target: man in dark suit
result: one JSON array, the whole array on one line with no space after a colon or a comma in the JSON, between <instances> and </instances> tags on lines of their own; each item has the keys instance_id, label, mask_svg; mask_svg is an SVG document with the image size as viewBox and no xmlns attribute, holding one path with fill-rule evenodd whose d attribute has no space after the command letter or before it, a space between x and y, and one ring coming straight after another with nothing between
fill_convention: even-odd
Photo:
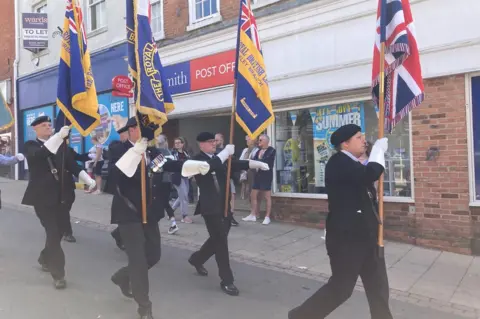
<instances>
[{"instance_id":1,"label":"man in dark suit","mask_svg":"<svg viewBox=\"0 0 480 319\"><path fill-rule=\"evenodd\" d=\"M229 156L234 155L234 145L227 145L220 153L216 154L215 136L212 133L205 132L198 134L197 139L201 152L194 157L195 160L208 162L210 169L206 175L196 175L195 178L200 191L200 195L195 211L195 215L200 214L203 216L208 232L210 236L198 252L193 253L189 259L189 263L196 268L199 275L206 276L209 274L203 265L209 258L215 255L221 280L221 289L227 294L234 296L239 294L237 287L233 284L234 280L229 261L228 242L227 238L231 225L231 212L228 208L228 216L224 218L224 210L225 204L227 172L225 162ZM256 169L269 170L268 164L252 160L246 161L232 160L232 171L246 170L250 168ZM186 178L196 174L187 174Z\"/></svg>"},{"instance_id":2,"label":"man in dark suit","mask_svg":"<svg viewBox=\"0 0 480 319\"><path fill-rule=\"evenodd\" d=\"M115 154L116 145L120 145L126 141L128 141L128 127L124 127L120 128L117 132L120 136L120 140L116 140L111 142L109 146L108 157L108 175L106 183L105 190L107 193L114 194L115 192L115 186L113 182L112 173L114 165L118 160L116 156L124 154ZM113 237L118 248L125 251L125 247L122 241L120 234L119 228L117 227L111 232L111 236Z\"/></svg>"},{"instance_id":3,"label":"man in dark suit","mask_svg":"<svg viewBox=\"0 0 480 319\"><path fill-rule=\"evenodd\" d=\"M374 184L381 176L385 168L385 153L388 147L388 142L386 138L377 140L371 151L368 164L364 165L358 159L366 151L366 143L360 127L351 123L341 127L331 135L331 142L338 151L329 160L326 166L325 177L329 206L329 212L326 224L326 247L330 260L332 275L327 283L301 305L288 313L288 319L319 319L327 316L350 297L359 276L362 280L369 304L372 319L391 319L392 315L389 308L389 288L385 262L384 258L379 258L377 241L378 235L378 227L380 220L377 212L378 208Z\"/></svg>"},{"instance_id":4,"label":"man in dark suit","mask_svg":"<svg viewBox=\"0 0 480 319\"><path fill-rule=\"evenodd\" d=\"M51 136L52 132L51 119L47 116L40 116L31 123L35 131L37 138L26 142L24 146L25 154L29 167L30 177L28 185L22 201L24 205L33 206L38 217L46 232L46 242L45 247L42 251L38 260L44 271L49 271L54 279L54 284L57 289L62 289L66 287L64 265L65 267L65 257L61 245L61 241L65 227L65 223L68 218L71 207L75 199L75 184L72 176L77 177L91 188L95 187L95 181L76 163L74 150L65 144L69 133L69 127L65 126L57 133Z\"/></svg>"},{"instance_id":5,"label":"man in dark suit","mask_svg":"<svg viewBox=\"0 0 480 319\"><path fill-rule=\"evenodd\" d=\"M128 297L133 297L138 304L138 312L141 319L152 319L152 304L149 298L148 270L158 262L161 254L160 237L158 222L163 217L166 203L161 186L163 171L181 172L184 165L196 173L208 173L209 167L207 163L195 161L180 162L166 159L156 148L147 148L147 139L141 138L136 119L132 117L128 121L126 125L129 135L129 140L111 147L112 157L120 159L112 164L112 175L115 191L112 202L111 213L111 224L117 224L129 261L128 266L120 269L111 277L112 281L120 287L122 293ZM148 174L145 181L147 213L147 223L143 225L141 215L142 208L141 161L143 156L146 161Z\"/></svg>"}]
</instances>

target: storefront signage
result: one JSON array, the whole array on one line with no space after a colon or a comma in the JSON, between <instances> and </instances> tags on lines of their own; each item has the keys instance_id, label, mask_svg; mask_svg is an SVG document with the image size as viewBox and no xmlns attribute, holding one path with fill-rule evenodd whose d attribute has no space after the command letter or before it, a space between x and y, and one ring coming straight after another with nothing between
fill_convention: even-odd
<instances>
[{"instance_id":1,"label":"storefront signage","mask_svg":"<svg viewBox=\"0 0 480 319\"><path fill-rule=\"evenodd\" d=\"M22 13L23 44L24 48L31 51L34 51L38 49L44 49L48 48L48 15L45 13Z\"/></svg>"},{"instance_id":2,"label":"storefront signage","mask_svg":"<svg viewBox=\"0 0 480 319\"><path fill-rule=\"evenodd\" d=\"M235 62L235 50L232 50L224 52L168 66L164 67L164 73L171 94L177 94L212 88L225 85L233 84L234 80Z\"/></svg>"},{"instance_id":3,"label":"storefront signage","mask_svg":"<svg viewBox=\"0 0 480 319\"><path fill-rule=\"evenodd\" d=\"M313 126L314 148L315 170L315 183L317 187L324 187L325 185L324 173L326 163L333 152L334 147L330 142L331 134L340 127L347 124L355 124L361 127L363 134L365 131L365 125L364 106L363 102L352 102L354 103L349 103L332 106L325 106L316 108L310 110Z\"/></svg>"},{"instance_id":4,"label":"storefront signage","mask_svg":"<svg viewBox=\"0 0 480 319\"><path fill-rule=\"evenodd\" d=\"M128 76L120 75L116 76L112 79L112 87L113 91L112 94L113 96L122 97L133 97L133 83Z\"/></svg>"},{"instance_id":5,"label":"storefront signage","mask_svg":"<svg viewBox=\"0 0 480 319\"><path fill-rule=\"evenodd\" d=\"M105 147L109 145L111 141L119 140L119 136L117 130L125 126L128 119L129 105L127 98L114 96L110 93L98 95L100 118L100 124L90 135L85 138L85 151L88 152L93 145L90 137L97 136L101 144Z\"/></svg>"}]
</instances>

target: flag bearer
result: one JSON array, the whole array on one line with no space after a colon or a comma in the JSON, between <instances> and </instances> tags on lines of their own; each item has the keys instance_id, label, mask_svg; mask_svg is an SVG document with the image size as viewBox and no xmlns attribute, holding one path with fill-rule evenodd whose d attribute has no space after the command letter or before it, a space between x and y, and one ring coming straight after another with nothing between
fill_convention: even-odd
<instances>
[{"instance_id":1,"label":"flag bearer","mask_svg":"<svg viewBox=\"0 0 480 319\"><path fill-rule=\"evenodd\" d=\"M235 285L232 271L229 262L228 241L227 237L231 226L231 212L228 208L228 216L224 218L224 211L226 191L227 171L225 163L229 156L234 155L234 145L227 145L220 153L216 154L215 134L204 132L197 135L197 141L201 152L194 157L195 160L208 162L210 169L206 175L195 175L197 184L200 190L200 195L196 208L195 215L200 214L203 216L208 232L210 236L200 249L200 250L192 254L188 262L197 269L198 275L207 276L208 272L203 265L210 257L215 256L219 270L219 275L221 279L220 287L226 294L234 296L238 295L239 291ZM252 160L248 161L232 160L232 171L237 171L250 169L256 169L269 170L268 164Z\"/></svg>"},{"instance_id":2,"label":"flag bearer","mask_svg":"<svg viewBox=\"0 0 480 319\"><path fill-rule=\"evenodd\" d=\"M26 142L24 147L29 169L30 176L28 185L21 204L32 206L46 232L46 242L38 260L44 271L50 272L54 280L54 288L61 289L66 288L65 273L65 258L61 243L65 223L69 216L69 212L75 199L75 185L73 176L77 177L91 189L95 187L95 181L76 163L74 150L70 147L63 147L69 132L69 126L62 127L59 132L51 136L52 132L51 119L47 116L39 116L31 124L35 131L37 139Z\"/></svg>"},{"instance_id":3,"label":"flag bearer","mask_svg":"<svg viewBox=\"0 0 480 319\"><path fill-rule=\"evenodd\" d=\"M366 144L360 126L349 124L341 127L334 132L331 137L331 142L338 152L330 158L326 166L325 177L329 206L329 212L326 224L326 247L330 260L332 275L327 283L301 305L288 313L288 319L318 319L326 317L352 295L358 276L361 277L369 304L372 319L391 319L392 315L389 308L389 286L384 258L379 258L377 241L379 220L377 211L378 207L374 182L379 179L385 168L385 159L384 155L388 147L388 142L386 138L378 139L371 150L368 164L364 165L357 159L365 152Z\"/></svg>"},{"instance_id":4,"label":"flag bearer","mask_svg":"<svg viewBox=\"0 0 480 319\"><path fill-rule=\"evenodd\" d=\"M128 266L119 269L111 278L125 296L135 299L138 304L138 312L141 319L152 319L152 304L149 298L149 291L148 270L158 262L161 254L160 235L158 223L160 219L164 217L165 197L161 193L162 171L169 171L179 172L187 167L196 174L208 172L209 168L207 163L196 161L189 161L183 162L166 160L156 148L147 148L147 139L141 138L136 119L133 117L128 120L126 126L129 136L128 140L122 143L111 147L112 158L119 158L112 170L113 182L115 189L111 210L111 222L118 225L119 232L128 258ZM141 163L142 156L145 156L148 173L146 179L147 223L143 225L141 215L142 210Z\"/></svg>"}]
</instances>

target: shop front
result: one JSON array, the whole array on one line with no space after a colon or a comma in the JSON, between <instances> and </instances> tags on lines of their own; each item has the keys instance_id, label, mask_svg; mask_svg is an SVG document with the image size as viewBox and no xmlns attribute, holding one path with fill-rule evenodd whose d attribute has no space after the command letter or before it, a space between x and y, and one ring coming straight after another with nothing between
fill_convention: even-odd
<instances>
[{"instance_id":1,"label":"shop front","mask_svg":"<svg viewBox=\"0 0 480 319\"><path fill-rule=\"evenodd\" d=\"M107 148L110 142L119 138L116 131L125 125L129 115L129 98L112 96L112 80L116 75L127 75L127 64L124 59L126 48L125 44L104 50L92 54L91 60L94 73L101 119L100 125L88 136L84 137L73 127L69 141L71 147L78 153L87 153L93 145L90 137L97 136L102 145ZM30 125L33 120L41 115L47 115L55 121L59 110L56 104L58 74L57 67L23 77L18 80L19 102L19 115L21 119L19 123L20 141L19 145L20 151L23 151L23 144L27 141L35 138L35 133ZM28 179L28 164L26 160L21 166L19 172L20 179Z\"/></svg>"}]
</instances>

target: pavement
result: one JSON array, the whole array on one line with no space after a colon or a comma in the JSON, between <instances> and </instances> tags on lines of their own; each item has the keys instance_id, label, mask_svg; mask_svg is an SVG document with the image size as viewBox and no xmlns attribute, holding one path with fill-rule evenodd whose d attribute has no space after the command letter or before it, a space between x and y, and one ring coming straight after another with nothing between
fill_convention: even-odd
<instances>
[{"instance_id":1,"label":"pavement","mask_svg":"<svg viewBox=\"0 0 480 319\"><path fill-rule=\"evenodd\" d=\"M164 220L160 222L164 252L160 265L152 271L154 284L159 290L152 289L154 296L160 296L157 307L180 318L219 318L233 313L256 318L285 318L287 310L305 299L329 277L330 269L321 230L274 222L267 226L256 223L241 222L241 215L236 215L241 226L232 228L229 238L229 245L239 288L243 294L237 300L225 299L225 306L233 312L217 312L217 299L214 307L196 308L195 304L213 304L213 298L224 298L218 291L218 280L212 277L206 282L196 277L185 279L185 274L192 274L185 261L190 252L198 248L208 236L202 218L194 217L194 224L178 224L181 230L175 235L167 235L169 223ZM385 249L391 292L392 306L396 318L457 318L480 318L480 258L423 248L401 243L387 242ZM77 190L77 199L71 211L74 232L78 240L76 244L65 243L68 261L67 272L72 276L74 295L78 293L78 300L93 303L86 310L77 305L65 318L107 318L98 310L100 317L94 316L95 305L105 304L125 310L115 313L115 318L125 318L125 311L135 306L119 304L108 284L98 286L101 292L87 293L90 289L94 289L101 278L109 278L113 270L125 263L125 256L115 247L112 239L104 232L114 228L109 224L111 195L89 195ZM1 312L13 306L3 306L1 302L15 292L15 278L33 285L33 290L17 290L33 298L49 300L38 289L45 289L38 281L42 274L30 274L42 242L42 230L39 224L27 227L15 220L24 218L27 225L36 221L31 208L20 204L27 182L0 179L3 209L0 215L0 239L0 274L2 283L10 283L8 293L0 287L0 318L4 318ZM330 318L368 318L368 309L360 280L353 298ZM194 299L184 302L186 296L185 291L198 290ZM24 253L13 251L12 241L30 243L38 247L20 244L15 246ZM182 283L178 288L172 278L179 279ZM11 227L3 218L11 218ZM215 269L214 263L210 262L208 269ZM29 273L24 279L17 273ZM20 266L11 260L20 260ZM182 290L183 280L188 280ZM20 316L6 318L30 318ZM30 237L38 238L32 242ZM6 258L10 253L13 257Z\"/></svg>"}]
</instances>

